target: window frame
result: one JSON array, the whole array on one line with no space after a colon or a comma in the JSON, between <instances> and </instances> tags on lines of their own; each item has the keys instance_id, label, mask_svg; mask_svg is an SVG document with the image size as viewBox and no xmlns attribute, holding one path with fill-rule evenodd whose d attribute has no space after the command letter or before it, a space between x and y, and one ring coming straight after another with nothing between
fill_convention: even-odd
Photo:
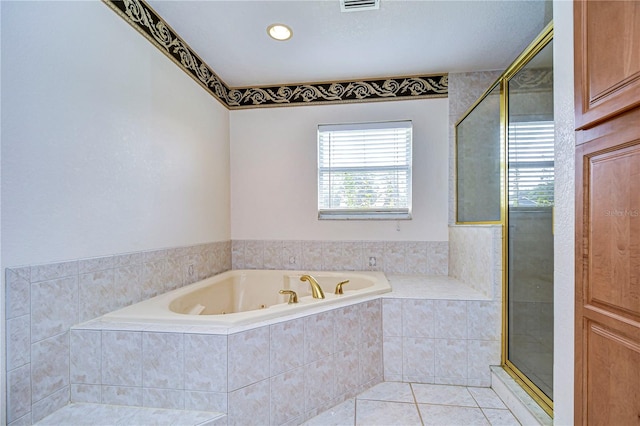
<instances>
[{"instance_id":1,"label":"window frame","mask_svg":"<svg viewBox=\"0 0 640 426\"><path fill-rule=\"evenodd\" d=\"M317 128L317 208L319 220L412 220L412 214L413 136L413 120L394 120L392 121L348 123L336 124L320 124ZM323 175L337 169L341 172L350 171L382 172L395 170L406 173L406 182L403 178L401 182L406 183L406 195L407 203L406 207L343 208L328 208L324 206L322 198L323 190ZM339 131L373 131L383 129L406 129L407 135L405 140L407 145L401 150L406 150L405 161L402 165L371 165L344 167L330 167L322 166L323 157L321 151L322 137L323 133ZM398 184L394 187L397 195L401 191L397 189L402 185Z\"/></svg>"}]
</instances>

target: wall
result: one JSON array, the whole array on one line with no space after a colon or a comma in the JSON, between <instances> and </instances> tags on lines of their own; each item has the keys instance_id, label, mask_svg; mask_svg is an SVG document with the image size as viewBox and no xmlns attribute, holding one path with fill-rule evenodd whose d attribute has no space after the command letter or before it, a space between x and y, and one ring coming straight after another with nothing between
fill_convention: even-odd
<instances>
[{"instance_id":1,"label":"wall","mask_svg":"<svg viewBox=\"0 0 640 426\"><path fill-rule=\"evenodd\" d=\"M574 178L575 160L573 52L573 3L557 0L553 2L554 20L554 102L556 154L555 184L554 290L554 424L559 425L573 425L574 383L574 273L575 203Z\"/></svg>"},{"instance_id":2,"label":"wall","mask_svg":"<svg viewBox=\"0 0 640 426\"><path fill-rule=\"evenodd\" d=\"M0 419L6 419L6 374L0 374ZM6 329L4 321L0 321L0 369L2 369L6 362L5 348L6 334ZM4 291L0 289L0 319L5 319L5 298ZM1 225L0 227L0 270L3 263L1 246L2 236ZM2 56L0 52L0 83L2 80ZM1 224L2 208L1 196L0 199L0 222ZM0 24L2 21L2 7L0 4ZM2 145L2 131L0 131L0 148ZM2 32L0 29L0 47L2 44ZM2 102L0 102L0 117L2 117ZM1 83L0 85L0 100L2 96ZM0 165L1 163L1 148L0 150ZM0 278L0 282L2 282L2 278ZM2 274L0 271L0 277Z\"/></svg>"},{"instance_id":3,"label":"wall","mask_svg":"<svg viewBox=\"0 0 640 426\"><path fill-rule=\"evenodd\" d=\"M226 241L212 243L72 261L6 269L6 291L7 295L6 318L7 340L7 423L11 425L34 423L68 403L69 399L84 400L86 393L100 396L101 389L73 386L69 379L73 363L70 359L70 327L106 313L230 269L231 265L231 243ZM124 390L120 390L119 395L128 393Z\"/></svg>"},{"instance_id":4,"label":"wall","mask_svg":"<svg viewBox=\"0 0 640 426\"><path fill-rule=\"evenodd\" d=\"M427 99L406 101L314 106L234 111L230 112L231 156L231 214L233 218L231 233L233 240L320 240L447 241L447 235L447 125L448 99ZM409 221L342 221L317 219L317 124L398 120L413 119L413 219Z\"/></svg>"},{"instance_id":5,"label":"wall","mask_svg":"<svg viewBox=\"0 0 640 426\"><path fill-rule=\"evenodd\" d=\"M124 21L100 2L2 2L2 88L2 247L3 267L67 260L135 251L228 240L230 236L229 201L229 159L228 112L214 99Z\"/></svg>"},{"instance_id":6,"label":"wall","mask_svg":"<svg viewBox=\"0 0 640 426\"><path fill-rule=\"evenodd\" d=\"M68 401L68 328L71 324L174 285L182 285L192 263L196 274L216 272L197 267L203 262L217 271L230 268L229 163L229 113L137 32L101 2L0 2L1 13L2 143L1 149L2 189L1 266L3 282L5 267L25 266L8 272L7 291L14 294L7 303L9 407L2 420L31 423ZM158 288L146 287L144 282L158 284ZM173 276L167 274L172 264Z\"/></svg>"},{"instance_id":7,"label":"wall","mask_svg":"<svg viewBox=\"0 0 640 426\"><path fill-rule=\"evenodd\" d=\"M448 264L449 244L445 241L333 241L327 240L317 241L245 240L232 240L232 259L233 269L281 269L290 270L299 269L315 271L320 270L330 271L355 270L381 271L387 274L434 275L448 275Z\"/></svg>"},{"instance_id":8,"label":"wall","mask_svg":"<svg viewBox=\"0 0 640 426\"><path fill-rule=\"evenodd\" d=\"M493 300L502 301L502 278L503 274L502 255L502 225L458 225L449 227L449 276L454 278L468 285Z\"/></svg>"}]
</instances>

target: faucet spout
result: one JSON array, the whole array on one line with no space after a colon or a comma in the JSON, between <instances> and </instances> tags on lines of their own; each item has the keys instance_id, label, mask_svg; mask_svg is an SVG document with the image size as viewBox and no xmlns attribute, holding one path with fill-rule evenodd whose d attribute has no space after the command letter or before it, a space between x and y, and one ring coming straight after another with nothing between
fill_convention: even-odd
<instances>
[{"instance_id":1,"label":"faucet spout","mask_svg":"<svg viewBox=\"0 0 640 426\"><path fill-rule=\"evenodd\" d=\"M300 277L301 282L302 281L308 281L310 284L313 298L320 299L324 299L325 297L324 293L322 289L316 279L310 275L306 274Z\"/></svg>"}]
</instances>

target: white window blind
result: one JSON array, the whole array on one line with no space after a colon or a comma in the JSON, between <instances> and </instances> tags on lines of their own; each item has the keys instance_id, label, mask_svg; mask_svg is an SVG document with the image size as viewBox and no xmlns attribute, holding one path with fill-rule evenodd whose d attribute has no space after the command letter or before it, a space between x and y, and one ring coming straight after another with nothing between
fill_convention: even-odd
<instances>
[{"instance_id":1,"label":"white window blind","mask_svg":"<svg viewBox=\"0 0 640 426\"><path fill-rule=\"evenodd\" d=\"M554 121L539 121L537 122L514 122L509 124L509 150L508 154L509 174L509 206L552 206L554 201Z\"/></svg>"},{"instance_id":2,"label":"white window blind","mask_svg":"<svg viewBox=\"0 0 640 426\"><path fill-rule=\"evenodd\" d=\"M319 218L346 219L410 219L411 205L412 129L411 121L394 122L323 125L318 126L318 204Z\"/></svg>"}]
</instances>

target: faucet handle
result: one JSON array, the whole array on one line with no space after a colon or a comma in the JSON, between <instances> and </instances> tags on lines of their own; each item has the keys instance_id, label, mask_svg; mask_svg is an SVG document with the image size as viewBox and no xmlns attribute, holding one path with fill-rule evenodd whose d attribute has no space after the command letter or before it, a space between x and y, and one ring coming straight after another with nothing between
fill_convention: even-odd
<instances>
[{"instance_id":1,"label":"faucet handle","mask_svg":"<svg viewBox=\"0 0 640 426\"><path fill-rule=\"evenodd\" d=\"M298 299L297 294L295 291L291 290L286 290L284 289L279 291L279 294L288 294L289 296L288 304L293 304L298 303Z\"/></svg>"},{"instance_id":2,"label":"faucet handle","mask_svg":"<svg viewBox=\"0 0 640 426\"><path fill-rule=\"evenodd\" d=\"M340 295L344 294L342 286L350 282L349 281L348 279L337 284L335 290L334 294L339 295Z\"/></svg>"}]
</instances>

